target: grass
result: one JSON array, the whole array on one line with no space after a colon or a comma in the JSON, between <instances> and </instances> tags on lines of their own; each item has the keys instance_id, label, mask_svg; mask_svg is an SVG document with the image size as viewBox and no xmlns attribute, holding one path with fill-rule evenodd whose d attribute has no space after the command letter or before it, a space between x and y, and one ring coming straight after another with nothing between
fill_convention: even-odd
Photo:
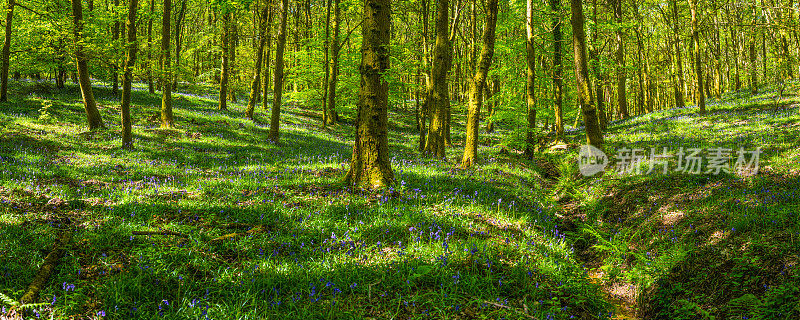
<instances>
[{"instance_id":1,"label":"grass","mask_svg":"<svg viewBox=\"0 0 800 320\"><path fill-rule=\"evenodd\" d=\"M208 88L194 87L173 97L178 130L163 130L147 119L158 112L160 97L139 89L133 93L134 152L121 151L118 100L102 85L94 91L108 129L86 134L78 88L12 82L12 101L0 106L0 293L19 300L61 232L74 231L66 253L38 300L47 304L35 308L29 317L143 319L350 318L547 319L618 318L636 313L657 318L728 317L738 315L773 319L792 314L798 288L798 171L797 96L788 96L786 108L775 111L770 93L751 98L730 96L710 106L708 115L699 116L691 109L661 111L615 123L607 135L607 151L622 147L763 147L762 172L754 176L688 174L578 177L575 150L542 153L533 161L495 152L487 144L479 148L484 160L477 169L456 170L453 164L417 156L413 114L401 109L390 110L390 146L397 185L375 192L342 184L352 146L352 107L343 108L344 124L321 130L317 110L292 101L282 108L281 145L266 144L267 124L244 120L245 104L229 104L229 112L219 112ZM454 113L454 143L461 140L463 118ZM501 126L487 141L498 142L506 130ZM449 148L448 159L457 159L461 148ZM580 131L570 137L581 142Z\"/></svg>"}]
</instances>

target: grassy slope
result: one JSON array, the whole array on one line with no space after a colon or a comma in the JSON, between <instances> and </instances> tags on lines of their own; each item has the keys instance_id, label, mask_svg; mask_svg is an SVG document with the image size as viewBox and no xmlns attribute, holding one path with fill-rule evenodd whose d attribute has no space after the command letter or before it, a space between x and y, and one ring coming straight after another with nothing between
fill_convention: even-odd
<instances>
[{"instance_id":1,"label":"grassy slope","mask_svg":"<svg viewBox=\"0 0 800 320\"><path fill-rule=\"evenodd\" d=\"M210 318L378 318L403 317L491 318L532 316L557 318L607 316L609 307L575 258L554 218L557 208L540 188L529 169L499 158L475 171L454 171L450 164L418 158L413 149L414 135L406 120L393 114L392 159L398 183L394 189L375 193L348 188L340 183L349 159L351 128L344 125L322 133L304 109L285 107L281 146L265 144L266 126L243 120L243 106L234 104L230 113L213 112L215 102L198 96L176 96L177 131L162 131L146 119L157 112L158 98L139 91L133 96L136 152L126 153L120 150L118 111L106 88L96 91L108 130L82 135L81 104L74 86L62 91L43 88L3 106L0 139L0 225L0 292L18 299L62 228L76 229L71 247L39 300L54 303L39 311L61 317L71 315L95 316L99 311L116 318ZM132 236L133 231L172 230L188 235L186 239L170 235Z\"/></svg>"},{"instance_id":2,"label":"grassy slope","mask_svg":"<svg viewBox=\"0 0 800 320\"><path fill-rule=\"evenodd\" d=\"M39 300L54 303L39 312L66 315L96 316L100 311L114 318L258 318L263 317L400 318L526 318L525 312L538 318L607 317L617 306L638 304L644 313L663 318L692 318L705 312L726 317L747 309L763 314L791 304L791 290L797 287L797 159L797 108L772 114L771 99L735 100L712 106L710 116L696 117L690 109L665 111L615 124L608 138L611 146L697 146L764 147L763 165L773 168L753 177L690 175L576 178L575 152L544 154L535 163L493 154L487 147L480 150L489 160L476 170L458 171L449 164L419 158L414 151L415 137L409 119L391 114L393 166L399 184L380 193L349 189L340 183L349 158L351 130L346 124L322 133L311 110L285 107L281 146L264 144L267 126L243 120L243 106L234 104L230 113L214 112L215 102L200 95L180 95L175 102L179 131L162 131L146 119L157 112L158 96L134 93L135 152L121 152L117 103L104 88L97 92L109 130L85 135L78 89L58 90L17 85L16 90L34 91L1 107L0 125L0 292L18 299L62 228L76 229L71 247ZM132 231L171 230L189 235L186 239L170 235L132 236ZM451 160L461 152L454 147Z\"/></svg>"}]
</instances>

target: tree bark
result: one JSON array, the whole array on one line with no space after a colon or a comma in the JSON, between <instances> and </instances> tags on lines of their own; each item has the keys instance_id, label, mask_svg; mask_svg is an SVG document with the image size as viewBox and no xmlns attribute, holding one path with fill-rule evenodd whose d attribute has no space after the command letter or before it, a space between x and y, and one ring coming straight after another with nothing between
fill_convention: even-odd
<instances>
[{"instance_id":1,"label":"tree bark","mask_svg":"<svg viewBox=\"0 0 800 320\"><path fill-rule=\"evenodd\" d=\"M131 90L133 79L133 70L135 64L138 46L136 31L136 17L138 4L138 0L129 0L127 20L126 19L127 40L126 44L127 50L127 54L124 67L123 80L123 89L121 101L121 116L123 130L122 139L122 148L128 150L133 150L132 131L132 125L130 115L130 110Z\"/></svg>"},{"instance_id":2,"label":"tree bark","mask_svg":"<svg viewBox=\"0 0 800 320\"><path fill-rule=\"evenodd\" d=\"M181 7L179 13L178 11L177 20L175 23L175 70L179 69L181 60L180 54L182 49L182 41L183 23L185 19L185 15L187 4L187 0L181 0ZM178 86L178 78L177 73L173 78L173 88L177 90Z\"/></svg>"},{"instance_id":3,"label":"tree bark","mask_svg":"<svg viewBox=\"0 0 800 320\"><path fill-rule=\"evenodd\" d=\"M0 89L0 102L6 102L8 99L8 80L10 57L10 50L12 34L13 18L13 12L15 4L15 0L8 0L5 25L5 31L4 42L2 50L2 65L0 71Z\"/></svg>"},{"instance_id":4,"label":"tree bark","mask_svg":"<svg viewBox=\"0 0 800 320\"><path fill-rule=\"evenodd\" d=\"M436 39L433 55L434 59L432 67L432 91L430 109L431 116L429 128L426 136L425 153L440 159L446 159L445 149L446 145L446 133L447 117L449 109L449 84L447 80L452 61L452 48L449 36L449 0L437 0L437 14L435 27Z\"/></svg>"},{"instance_id":5,"label":"tree bark","mask_svg":"<svg viewBox=\"0 0 800 320\"><path fill-rule=\"evenodd\" d=\"M171 6L171 0L164 0L164 4L162 20L161 51L162 59L162 75L161 79L162 89L161 127L166 128L174 128L174 119L172 107L171 86L172 83L171 78L170 39L171 35L170 28Z\"/></svg>"},{"instance_id":6,"label":"tree bark","mask_svg":"<svg viewBox=\"0 0 800 320\"><path fill-rule=\"evenodd\" d=\"M489 68L491 64L494 52L495 36L498 6L498 0L487 0L486 23L483 33L482 40L483 44L476 72L469 86L469 101L466 134L465 147L461 165L462 168L467 168L474 165L477 158L477 154L479 123L480 112L482 101L482 94Z\"/></svg>"},{"instance_id":7,"label":"tree bark","mask_svg":"<svg viewBox=\"0 0 800 320\"><path fill-rule=\"evenodd\" d=\"M284 53L286 42L286 28L288 13L288 0L281 0L281 7L280 5L281 17L276 52L276 56L273 92L274 96L271 115L270 128L268 139L269 140L276 144L279 142L279 126L281 102L284 79Z\"/></svg>"},{"instance_id":8,"label":"tree bark","mask_svg":"<svg viewBox=\"0 0 800 320\"><path fill-rule=\"evenodd\" d=\"M256 59L254 67L254 73L251 82L250 96L246 113L247 119L254 120L254 114L255 106L258 100L258 96L260 95L261 81L261 71L263 63L264 49L266 42L266 38L265 36L267 27L269 11L269 3L264 6L261 12L259 27L259 39L256 54Z\"/></svg>"},{"instance_id":9,"label":"tree bark","mask_svg":"<svg viewBox=\"0 0 800 320\"><path fill-rule=\"evenodd\" d=\"M267 4L269 7L269 13L267 19L267 25L265 37L266 43L264 65L264 77L262 87L263 98L262 101L264 111L269 111L269 104L270 76L271 57L272 45L272 23L275 10L273 0L267 0Z\"/></svg>"},{"instance_id":10,"label":"tree bark","mask_svg":"<svg viewBox=\"0 0 800 320\"><path fill-rule=\"evenodd\" d=\"M391 0L365 0L363 12L363 37L361 50L362 58L360 67L361 81L356 129L356 134L350 168L345 179L348 184L365 184L373 188L381 188L392 184L394 179L389 159L387 121L388 123L388 84L382 78L384 73L389 67L389 53Z\"/></svg>"},{"instance_id":11,"label":"tree bark","mask_svg":"<svg viewBox=\"0 0 800 320\"><path fill-rule=\"evenodd\" d=\"M92 90L90 75L88 69L88 58L84 51L82 43L83 31L83 18L81 0L71 0L71 4L73 16L75 43L75 52L79 83L86 113L89 130L95 130L104 127L101 116L98 111Z\"/></svg>"},{"instance_id":12,"label":"tree bark","mask_svg":"<svg viewBox=\"0 0 800 320\"><path fill-rule=\"evenodd\" d=\"M575 61L575 72L577 85L578 97L587 135L587 142L601 150L603 138L599 125L594 100L592 96L592 92L589 87L589 82L587 56L584 26L584 18L581 0L571 0L570 4L571 12L571 23L573 31L573 45Z\"/></svg>"}]
</instances>

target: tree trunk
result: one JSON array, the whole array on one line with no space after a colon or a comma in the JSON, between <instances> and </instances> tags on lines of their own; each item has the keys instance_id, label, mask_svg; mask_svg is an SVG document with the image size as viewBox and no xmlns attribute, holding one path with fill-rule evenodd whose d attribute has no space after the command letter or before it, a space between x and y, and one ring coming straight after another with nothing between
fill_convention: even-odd
<instances>
[{"instance_id":1,"label":"tree trunk","mask_svg":"<svg viewBox=\"0 0 800 320\"><path fill-rule=\"evenodd\" d=\"M79 83L86 113L89 131L104 127L101 116L98 111L92 90L90 75L88 69L88 58L83 50L82 40L83 34L83 18L81 0L72 0L71 4L73 16L75 43L75 52Z\"/></svg>"},{"instance_id":2,"label":"tree trunk","mask_svg":"<svg viewBox=\"0 0 800 320\"><path fill-rule=\"evenodd\" d=\"M703 82L704 80L702 65L702 59L700 47L699 32L699 25L697 14L697 0L688 0L690 6L692 29L692 47L693 51L695 72L697 84L696 93L700 114L705 114L706 110L705 92L704 91L705 87Z\"/></svg>"},{"instance_id":3,"label":"tree trunk","mask_svg":"<svg viewBox=\"0 0 800 320\"><path fill-rule=\"evenodd\" d=\"M119 71L118 62L115 53L111 59L112 63L112 94L116 96L119 92ZM112 14L114 17L114 23L112 29L112 42L115 47L120 37L120 22L117 18L116 10L119 5L119 0L114 0L114 8Z\"/></svg>"},{"instance_id":4,"label":"tree trunk","mask_svg":"<svg viewBox=\"0 0 800 320\"><path fill-rule=\"evenodd\" d=\"M536 124L536 96L535 98L536 62L534 36L534 15L533 0L526 0L526 55L526 96L527 118L526 142L524 154L528 159L532 159L535 145L534 133Z\"/></svg>"},{"instance_id":5,"label":"tree trunk","mask_svg":"<svg viewBox=\"0 0 800 320\"><path fill-rule=\"evenodd\" d=\"M281 102L284 79L284 53L286 42L286 28L288 13L288 0L281 0L281 7L280 5L281 17L279 31L277 42L275 67L273 92L274 96L272 110L271 114L270 129L267 139L276 144L279 142L279 126Z\"/></svg>"},{"instance_id":6,"label":"tree trunk","mask_svg":"<svg viewBox=\"0 0 800 320\"><path fill-rule=\"evenodd\" d=\"M608 122L604 106L604 95L603 86L604 78L600 68L599 54L597 49L599 24L597 16L597 0L593 0L593 21L594 29L592 33L592 42L589 48L589 59L592 64L592 67L595 78L594 85L595 88L598 118L601 130L606 131Z\"/></svg>"},{"instance_id":7,"label":"tree trunk","mask_svg":"<svg viewBox=\"0 0 800 320\"><path fill-rule=\"evenodd\" d=\"M326 128L327 122L328 112L327 108L330 76L330 44L329 46L330 31L331 0L327 0L325 20L325 32L323 40L323 71L324 75L322 88L323 94L322 101L323 105L322 112L322 124L323 128Z\"/></svg>"},{"instance_id":8,"label":"tree trunk","mask_svg":"<svg viewBox=\"0 0 800 320\"><path fill-rule=\"evenodd\" d=\"M587 135L587 142L598 149L602 149L603 137L599 125L594 101L589 85L588 67L584 25L584 18L581 0L571 0L570 4L572 16L571 17L571 23L573 31L573 45L575 61L575 73L577 85L578 97Z\"/></svg>"},{"instance_id":9,"label":"tree trunk","mask_svg":"<svg viewBox=\"0 0 800 320\"><path fill-rule=\"evenodd\" d=\"M154 0L150 0L149 7L148 26L147 35L148 37L147 48L146 79L147 77L148 90L150 94L155 94L155 87L153 82L152 71L152 38L153 20L155 16L154 10L155 6Z\"/></svg>"},{"instance_id":10,"label":"tree trunk","mask_svg":"<svg viewBox=\"0 0 800 320\"><path fill-rule=\"evenodd\" d=\"M258 100L258 96L260 95L261 81L261 71L263 63L264 49L266 42L265 36L268 22L267 17L269 14L269 3L264 6L261 12L258 35L259 33L259 38L256 54L256 59L254 67L254 72L251 84L250 96L246 113L247 119L254 120L254 114L255 106Z\"/></svg>"},{"instance_id":11,"label":"tree trunk","mask_svg":"<svg viewBox=\"0 0 800 320\"><path fill-rule=\"evenodd\" d=\"M361 81L356 129L356 134L350 167L345 180L349 185L366 184L373 188L381 188L392 184L394 179L389 159L387 121L388 123L388 83L382 79L384 73L389 67L389 53L391 0L365 0L363 12L363 23L362 58L360 67Z\"/></svg>"},{"instance_id":12,"label":"tree trunk","mask_svg":"<svg viewBox=\"0 0 800 320\"><path fill-rule=\"evenodd\" d=\"M121 116L123 130L122 137L122 148L128 150L133 150L132 133L132 125L130 115L130 110L131 90L133 79L133 70L135 66L136 57L138 46L136 32L136 17L138 4L138 0L128 0L129 4L126 25L127 43L126 41L127 53L123 76L123 89L121 101Z\"/></svg>"},{"instance_id":13,"label":"tree trunk","mask_svg":"<svg viewBox=\"0 0 800 320\"><path fill-rule=\"evenodd\" d=\"M10 57L10 50L13 22L13 11L15 4L15 0L8 0L5 25L5 33L4 42L2 50L2 66L0 70L0 77L2 82L0 85L0 102L6 102L8 99L7 95L8 91L8 80Z\"/></svg>"},{"instance_id":14,"label":"tree trunk","mask_svg":"<svg viewBox=\"0 0 800 320\"><path fill-rule=\"evenodd\" d=\"M468 113L464 154L461 165L462 168L468 168L475 164L477 157L478 135L480 111L482 102L482 94L488 72L494 52L495 35L498 6L498 0L487 0L487 12L486 23L482 37L483 47L481 51L476 73L470 83Z\"/></svg>"},{"instance_id":15,"label":"tree trunk","mask_svg":"<svg viewBox=\"0 0 800 320\"><path fill-rule=\"evenodd\" d=\"M678 81L675 87L675 101L677 109L685 106L683 89L684 91L684 82L682 61L680 43L679 30L678 17L679 19L678 10L678 4L677 0L673 0L673 25L674 37L675 59L675 66L677 78Z\"/></svg>"},{"instance_id":16,"label":"tree trunk","mask_svg":"<svg viewBox=\"0 0 800 320\"><path fill-rule=\"evenodd\" d=\"M267 17L267 25L265 37L266 41L265 55L264 64L264 75L262 87L263 98L262 101L264 111L269 111L269 103L270 77L270 73L272 42L272 23L275 10L273 0L267 0L267 4L269 8L269 13Z\"/></svg>"},{"instance_id":17,"label":"tree trunk","mask_svg":"<svg viewBox=\"0 0 800 320\"><path fill-rule=\"evenodd\" d=\"M164 4L162 20L161 50L162 58L162 75L161 80L162 88L161 125L164 128L174 128L174 118L172 109L171 86L172 83L171 78L170 39L171 35L170 28L171 6L171 0L164 0Z\"/></svg>"},{"instance_id":18,"label":"tree trunk","mask_svg":"<svg viewBox=\"0 0 800 320\"><path fill-rule=\"evenodd\" d=\"M227 12L222 12L222 23L221 50L222 54L221 61L221 72L219 93L218 110L227 110L228 90L228 85L230 70L230 62L229 58L230 50L229 48L231 39L230 34L230 27L231 23L230 21L231 13Z\"/></svg>"},{"instance_id":19,"label":"tree trunk","mask_svg":"<svg viewBox=\"0 0 800 320\"><path fill-rule=\"evenodd\" d=\"M432 83L433 87L431 99L431 117L429 129L426 138L424 153L428 154L440 159L446 159L445 149L446 143L446 133L447 117L449 106L449 84L447 80L449 71L451 66L452 50L451 43L449 37L449 0L437 0L436 35L436 41L434 49L434 59L432 67Z\"/></svg>"},{"instance_id":20,"label":"tree trunk","mask_svg":"<svg viewBox=\"0 0 800 320\"><path fill-rule=\"evenodd\" d=\"M175 23L175 69L178 70L180 65L181 59L180 55L182 47L182 36L183 28L182 24L185 19L185 15L187 4L187 0L182 0L180 10L177 16L177 20ZM178 78L177 73L173 78L173 87L176 91L178 87Z\"/></svg>"},{"instance_id":21,"label":"tree trunk","mask_svg":"<svg viewBox=\"0 0 800 320\"><path fill-rule=\"evenodd\" d=\"M620 25L617 24L615 34L616 36L617 46L615 54L615 58L617 63L616 69L617 81L617 101L620 119L624 119L629 117L627 101L626 84L627 77L625 67L625 57L624 53L625 43L624 38L625 36ZM613 0L613 8L615 19L618 24L623 24L622 0Z\"/></svg>"},{"instance_id":22,"label":"tree trunk","mask_svg":"<svg viewBox=\"0 0 800 320\"><path fill-rule=\"evenodd\" d=\"M336 93L339 71L339 56L340 48L339 37L341 16L340 7L340 0L334 0L333 27L333 33L330 45L330 55L332 60L329 66L329 78L327 84L327 116L325 117L328 125L332 125L339 121L338 114L336 111Z\"/></svg>"},{"instance_id":23,"label":"tree trunk","mask_svg":"<svg viewBox=\"0 0 800 320\"><path fill-rule=\"evenodd\" d=\"M553 90L556 133L556 139L561 142L564 137L563 114L563 66L561 61L562 57L561 51L562 49L562 37L560 17L561 0L549 0L550 8L553 13L552 24L552 32L554 48L553 49Z\"/></svg>"},{"instance_id":24,"label":"tree trunk","mask_svg":"<svg viewBox=\"0 0 800 320\"><path fill-rule=\"evenodd\" d=\"M227 85L228 91L228 97L229 101L235 103L237 102L236 87L237 79L236 54L239 41L238 23L236 17L237 12L235 10L229 14L228 43L228 48L229 52L227 57L229 61L228 70L228 81Z\"/></svg>"}]
</instances>

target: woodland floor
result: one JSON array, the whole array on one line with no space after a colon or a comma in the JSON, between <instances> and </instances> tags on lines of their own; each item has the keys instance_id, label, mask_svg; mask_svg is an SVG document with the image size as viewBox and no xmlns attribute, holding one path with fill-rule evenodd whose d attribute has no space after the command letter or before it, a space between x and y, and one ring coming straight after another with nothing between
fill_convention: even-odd
<instances>
[{"instance_id":1,"label":"woodland floor","mask_svg":"<svg viewBox=\"0 0 800 320\"><path fill-rule=\"evenodd\" d=\"M377 192L351 188L342 183L351 149L353 107L342 108L345 123L322 130L317 109L290 102L283 108L280 145L266 144L267 124L245 120L243 104L231 104L229 112L216 111L216 102L198 87L173 96L178 130L158 129L157 114L161 96L135 90L133 108L135 152L121 151L118 99L105 86L95 90L107 129L86 133L80 96L76 86L58 90L47 84L12 82L12 100L0 106L0 294L0 317L151 319L356 319L360 318L535 319L651 318L656 319L800 319L800 147L800 90L795 83L779 98L769 88L755 96L734 93L710 104L708 114L700 116L693 108L664 110L614 123L606 134L607 150L622 148L762 148L761 169L756 175L657 173L622 176L579 177L576 158L581 131L572 132L567 150L543 151L530 161L515 151L500 153L495 145L505 128L482 138L480 166L469 170L456 169L463 142L461 112L454 113L454 147L448 150L449 162L421 158L415 149L417 139L412 112L391 107L389 135L396 186ZM24 295L54 248L64 253L31 305L11 310Z\"/></svg>"}]
</instances>

